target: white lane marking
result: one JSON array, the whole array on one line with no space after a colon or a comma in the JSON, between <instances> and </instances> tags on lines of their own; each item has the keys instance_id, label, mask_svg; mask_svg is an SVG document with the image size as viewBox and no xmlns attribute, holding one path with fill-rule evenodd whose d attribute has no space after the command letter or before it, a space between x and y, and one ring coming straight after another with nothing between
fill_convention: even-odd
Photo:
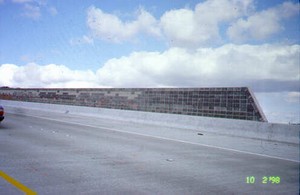
<instances>
[{"instance_id":1,"label":"white lane marking","mask_svg":"<svg viewBox=\"0 0 300 195\"><path fill-rule=\"evenodd\" d=\"M30 115L26 114L26 116L28 116L42 119L47 120L70 124L84 126L93 128L104 129L117 132L124 133L141 136L146 137L159 139L169 141L177 142L187 144L212 148L234 152L246 154L253 155L270 158L288 161L293 162L300 163L300 161L298 160L285 158L256 153L245 151L228 148L204 144L187 141L169 138L152 135L150 135L134 132L127 131L110 128L102 126L97 126L80 123L74 122L65 121L57 119L53 119L39 116Z\"/></svg>"}]
</instances>

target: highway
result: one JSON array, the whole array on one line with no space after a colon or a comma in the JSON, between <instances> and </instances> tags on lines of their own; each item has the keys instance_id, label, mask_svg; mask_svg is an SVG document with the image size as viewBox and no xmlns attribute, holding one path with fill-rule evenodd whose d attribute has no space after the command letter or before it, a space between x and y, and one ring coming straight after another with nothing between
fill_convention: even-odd
<instances>
[{"instance_id":1,"label":"highway","mask_svg":"<svg viewBox=\"0 0 300 195\"><path fill-rule=\"evenodd\" d=\"M181 194L299 194L299 144L293 144L272 142L213 134L208 132L190 129L180 129L151 125L145 125L137 123L73 115L66 113L37 112L15 113L7 112L4 120L0 125L0 170L32 190L40 194ZM19 188L0 177L0 194L23 194Z\"/></svg>"}]
</instances>

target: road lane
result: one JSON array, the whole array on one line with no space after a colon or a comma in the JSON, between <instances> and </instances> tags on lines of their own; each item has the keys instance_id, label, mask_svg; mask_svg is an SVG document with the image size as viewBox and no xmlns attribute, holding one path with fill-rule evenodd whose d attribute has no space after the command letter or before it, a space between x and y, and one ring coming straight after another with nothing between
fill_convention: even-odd
<instances>
[{"instance_id":1,"label":"road lane","mask_svg":"<svg viewBox=\"0 0 300 195\"><path fill-rule=\"evenodd\" d=\"M148 137L122 132L113 131L103 128L97 128L97 121L95 127L79 125L20 115L7 114L6 121L0 126L0 169L32 189L42 194L146 194L246 194L263 192L267 194L276 194L280 193L297 194L299 187L299 163L283 160L206 147L191 144ZM279 176L281 180L280 184L262 184L263 176ZM246 184L246 176L255 176L256 180L255 184ZM6 192L10 189L0 181L0 191ZM115 128L123 123L110 124ZM127 128L131 128L130 123L126 123ZM81 123L85 123L83 118ZM106 125L110 126L108 121Z\"/></svg>"},{"instance_id":2,"label":"road lane","mask_svg":"<svg viewBox=\"0 0 300 195\"><path fill-rule=\"evenodd\" d=\"M37 110L20 108L12 108L6 107L6 111L20 115L31 116L41 119L51 120L54 122L60 122L69 123L73 125L77 125L91 127L96 127L119 132L124 132L163 139L172 140L199 145L218 148L231 151L237 151L249 154L261 155L262 156L288 160L296 162L299 162L299 137L297 144L286 142L270 141L272 140L248 138L239 136L228 135L225 131L224 134L219 134L223 131L219 130L220 133L214 133L205 129L200 128L194 129L186 129L171 127L163 127L160 125L149 124L117 120L101 118L94 115L84 115L80 114L78 115L70 114L67 112L56 112L55 114L41 110ZM203 136L199 136L199 132Z\"/></svg>"}]
</instances>

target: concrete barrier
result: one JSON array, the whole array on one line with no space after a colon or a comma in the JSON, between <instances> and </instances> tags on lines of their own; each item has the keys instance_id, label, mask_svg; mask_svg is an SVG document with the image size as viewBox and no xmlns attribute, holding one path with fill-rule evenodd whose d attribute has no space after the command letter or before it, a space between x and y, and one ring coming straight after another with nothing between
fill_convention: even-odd
<instances>
[{"instance_id":1,"label":"concrete barrier","mask_svg":"<svg viewBox=\"0 0 300 195\"><path fill-rule=\"evenodd\" d=\"M36 111L42 111L74 114L78 115L91 116L103 118L128 121L141 123L161 125L164 126L180 128L193 129L203 132L210 132L234 136L238 136L250 138L299 144L299 138L300 126L298 125L279 124L262 122L249 121L232 119L228 119L205 117L171 114L146 112L99 108L79 106L38 103L16 101L4 100L0 100L0 104L5 108L7 112L27 115L26 114Z\"/></svg>"}]
</instances>

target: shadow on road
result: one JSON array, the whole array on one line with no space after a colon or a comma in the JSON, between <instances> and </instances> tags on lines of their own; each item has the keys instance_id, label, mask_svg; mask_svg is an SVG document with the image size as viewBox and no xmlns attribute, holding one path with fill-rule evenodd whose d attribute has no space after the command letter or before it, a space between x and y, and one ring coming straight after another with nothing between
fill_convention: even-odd
<instances>
[{"instance_id":1,"label":"shadow on road","mask_svg":"<svg viewBox=\"0 0 300 195\"><path fill-rule=\"evenodd\" d=\"M5 122L5 118L0 124L0 131L4 130L8 130L13 129L13 125L7 122Z\"/></svg>"}]
</instances>

